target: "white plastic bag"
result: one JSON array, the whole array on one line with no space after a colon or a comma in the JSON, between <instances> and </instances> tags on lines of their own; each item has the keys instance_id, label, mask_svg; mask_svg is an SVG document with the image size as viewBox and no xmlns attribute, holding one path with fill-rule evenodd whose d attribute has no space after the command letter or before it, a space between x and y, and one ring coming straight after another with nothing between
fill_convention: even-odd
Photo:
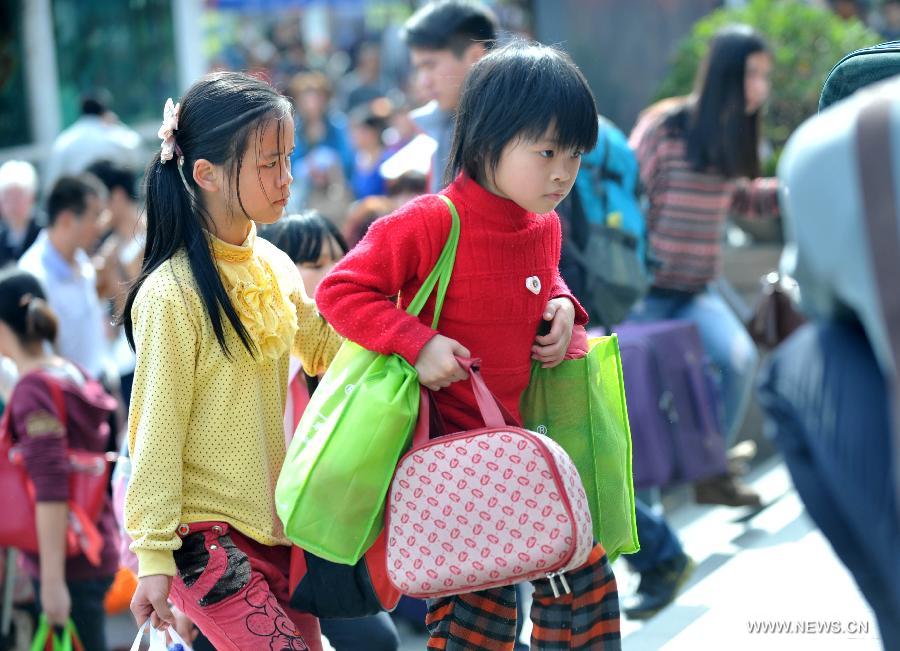
<instances>
[{"instance_id":1,"label":"white plastic bag","mask_svg":"<svg viewBox=\"0 0 900 651\"><path fill-rule=\"evenodd\" d=\"M183 651L192 651L192 647L178 634L172 626L165 630L156 629L151 626L148 619L139 629L135 639L131 647L131 651L138 651L144 636L145 631L149 631L149 646L147 651L173 651L180 644ZM172 641L172 647L168 646L166 637L168 635Z\"/></svg>"}]
</instances>

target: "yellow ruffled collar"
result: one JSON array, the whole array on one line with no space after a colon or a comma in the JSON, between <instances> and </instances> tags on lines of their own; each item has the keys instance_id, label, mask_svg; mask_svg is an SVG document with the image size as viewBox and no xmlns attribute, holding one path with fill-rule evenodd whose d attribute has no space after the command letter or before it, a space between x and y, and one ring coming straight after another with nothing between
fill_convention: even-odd
<instances>
[{"instance_id":1,"label":"yellow ruffled collar","mask_svg":"<svg viewBox=\"0 0 900 651\"><path fill-rule=\"evenodd\" d=\"M247 236L241 245L234 245L220 239L211 233L207 233L213 255L217 262L239 263L248 261L253 257L256 238L256 227L255 223L251 221L251 225Z\"/></svg>"},{"instance_id":2,"label":"yellow ruffled collar","mask_svg":"<svg viewBox=\"0 0 900 651\"><path fill-rule=\"evenodd\" d=\"M232 304L250 337L263 357L275 360L289 353L298 327L296 311L290 298L280 287L276 276L268 262L256 252L256 226L252 222L249 233L242 245L234 245L223 241L209 233L210 245L219 273Z\"/></svg>"}]
</instances>

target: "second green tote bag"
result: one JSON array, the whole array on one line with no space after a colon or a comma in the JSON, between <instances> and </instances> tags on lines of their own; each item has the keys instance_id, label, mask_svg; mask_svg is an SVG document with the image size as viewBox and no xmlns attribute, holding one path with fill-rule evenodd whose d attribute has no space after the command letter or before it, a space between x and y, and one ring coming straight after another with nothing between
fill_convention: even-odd
<instances>
[{"instance_id":1,"label":"second green tote bag","mask_svg":"<svg viewBox=\"0 0 900 651\"><path fill-rule=\"evenodd\" d=\"M521 411L525 428L548 436L559 444L573 460L581 478L588 498L596 539L603 545L611 561L623 553L633 553L639 549L635 520L632 472L632 449L618 341L615 335L590 339L588 355L577 359L566 360L554 368L545 369L533 361L529 385L521 399Z\"/></svg>"}]
</instances>

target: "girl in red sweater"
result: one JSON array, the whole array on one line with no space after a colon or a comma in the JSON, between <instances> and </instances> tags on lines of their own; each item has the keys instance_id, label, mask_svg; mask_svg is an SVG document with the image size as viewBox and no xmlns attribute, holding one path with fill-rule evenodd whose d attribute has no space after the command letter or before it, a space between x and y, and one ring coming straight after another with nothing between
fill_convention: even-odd
<instances>
[{"instance_id":1,"label":"girl in red sweater","mask_svg":"<svg viewBox=\"0 0 900 651\"><path fill-rule=\"evenodd\" d=\"M558 270L561 241L560 222L554 210L571 189L579 168L581 152L592 149L597 137L597 112L585 78L565 55L550 47L515 42L486 56L471 68L462 92L447 178L453 181L441 192L457 206L461 227L455 267L440 317L440 332L432 330L433 298L417 318L403 311L436 262L450 231L451 216L444 202L435 195L422 196L373 224L366 236L320 284L316 296L318 308L339 333L369 349L386 354L399 354L415 366L421 383L433 391L448 433L483 426L465 373L454 356L482 358L482 376L497 398L518 417L520 396L528 383L532 358L550 367L586 348L586 313L564 284ZM532 648L606 649L620 647L618 603L615 580L602 547L597 545L585 566L567 576L573 592L554 599L547 579L535 582ZM516 615L514 587L510 586L430 601L427 622L431 637L428 649L513 649ZM542 323L548 334L536 337Z\"/></svg>"}]
</instances>

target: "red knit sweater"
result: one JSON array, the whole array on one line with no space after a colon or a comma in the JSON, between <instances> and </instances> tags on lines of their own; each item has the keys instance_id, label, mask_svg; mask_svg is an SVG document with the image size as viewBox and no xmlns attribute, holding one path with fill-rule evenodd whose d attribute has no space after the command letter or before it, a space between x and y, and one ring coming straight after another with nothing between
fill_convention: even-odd
<instances>
[{"instance_id":1,"label":"red knit sweater","mask_svg":"<svg viewBox=\"0 0 900 651\"><path fill-rule=\"evenodd\" d=\"M438 325L440 333L460 342L482 361L482 375L492 391L517 418L520 397L529 382L532 346L548 299L567 296L576 305L576 325L586 324L588 316L561 279L558 269L561 243L560 222L555 212L539 215L527 212L512 201L495 196L467 177L461 176L442 192L452 200L460 216L460 236L454 270ZM315 299L322 314L339 333L369 349L386 354L398 353L413 365L422 347L437 333L430 328L435 298L430 299L418 318L401 311L390 297L398 296L404 310L436 262L448 236L452 219L446 205L436 195L425 195L374 223L366 236L319 285ZM436 393L438 407L450 432L482 426L468 382L459 382ZM532 275L540 278L540 291L535 295L525 284Z\"/></svg>"}]
</instances>

